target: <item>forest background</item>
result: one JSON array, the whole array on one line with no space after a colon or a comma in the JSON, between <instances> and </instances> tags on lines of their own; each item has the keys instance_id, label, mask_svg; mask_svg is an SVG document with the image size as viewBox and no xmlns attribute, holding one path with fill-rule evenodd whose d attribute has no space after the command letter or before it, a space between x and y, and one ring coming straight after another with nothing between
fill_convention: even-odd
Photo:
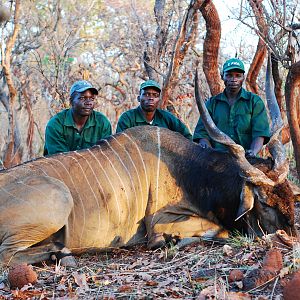
<instances>
[{"instance_id":1,"label":"forest background","mask_svg":"<svg viewBox=\"0 0 300 300\"><path fill-rule=\"evenodd\" d=\"M69 106L69 88L75 80L84 79L91 81L100 91L97 102L97 109L105 114L110 120L114 131L120 113L138 105L137 98L140 83L150 78L158 81L163 86L161 107L172 112L185 122L192 133L199 116L194 97L194 69L199 69L201 94L204 99L221 92L223 88L220 71L226 59L236 56L244 61L248 70L245 85L247 89L258 94L264 99L265 72L268 53L272 56L274 89L285 123L282 137L285 144L293 145L295 162L300 175L300 106L299 101L300 65L299 53L300 5L299 0L192 0L188 1L174 0L123 0L85 0L51 1L13 0L0 2L10 14L10 18L0 26L1 50L0 87L0 168L6 168L42 155L46 122L56 113Z\"/></svg>"}]
</instances>

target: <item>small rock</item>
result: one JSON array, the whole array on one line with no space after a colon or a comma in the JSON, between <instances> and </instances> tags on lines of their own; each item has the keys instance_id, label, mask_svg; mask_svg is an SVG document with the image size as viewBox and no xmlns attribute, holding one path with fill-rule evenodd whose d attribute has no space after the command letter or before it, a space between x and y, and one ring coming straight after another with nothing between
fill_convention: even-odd
<instances>
[{"instance_id":1,"label":"small rock","mask_svg":"<svg viewBox=\"0 0 300 300\"><path fill-rule=\"evenodd\" d=\"M232 270L229 275L228 280L229 283L237 281L241 281L244 277L243 272L239 270Z\"/></svg>"},{"instance_id":2,"label":"small rock","mask_svg":"<svg viewBox=\"0 0 300 300\"><path fill-rule=\"evenodd\" d=\"M28 265L24 263L25 264L19 264L14 266L9 269L8 278L11 288L17 288L21 289L24 285L33 284L37 282L37 273L33 270L31 265Z\"/></svg>"}]
</instances>

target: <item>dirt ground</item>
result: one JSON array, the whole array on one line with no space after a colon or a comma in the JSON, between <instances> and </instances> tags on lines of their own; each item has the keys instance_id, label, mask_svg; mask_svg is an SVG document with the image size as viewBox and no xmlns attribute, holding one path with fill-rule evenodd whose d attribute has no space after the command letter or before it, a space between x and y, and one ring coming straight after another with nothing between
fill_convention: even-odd
<instances>
[{"instance_id":1,"label":"dirt ground","mask_svg":"<svg viewBox=\"0 0 300 300\"><path fill-rule=\"evenodd\" d=\"M33 267L38 276L38 281L32 285L27 285L20 289L11 289L7 279L8 269L2 270L2 283L0 283L0 299L231 299L283 299L283 289L295 271L300 265L300 255L297 251L298 244L294 242L294 249L284 243L277 244L267 239L251 240L253 239L238 235L232 237L226 245L204 242L188 246L179 250L173 245L167 248L149 252L143 245L130 250L118 249L108 253L102 253L95 255L84 255L78 258L78 268L67 268L57 265L45 264ZM271 248L276 250L276 259L272 258L271 269L265 266ZM300 203L296 203L296 227L300 228ZM272 270L273 266L275 271L262 274L262 270L268 269Z\"/></svg>"}]
</instances>

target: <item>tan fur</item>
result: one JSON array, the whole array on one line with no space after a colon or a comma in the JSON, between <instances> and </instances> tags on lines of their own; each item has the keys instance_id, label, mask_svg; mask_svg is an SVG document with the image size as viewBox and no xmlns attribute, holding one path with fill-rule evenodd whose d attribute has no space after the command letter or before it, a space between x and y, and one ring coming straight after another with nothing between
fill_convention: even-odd
<instances>
[{"instance_id":1,"label":"tan fur","mask_svg":"<svg viewBox=\"0 0 300 300\"><path fill-rule=\"evenodd\" d=\"M57 232L63 230L63 244L75 254L93 249L103 249L137 243L142 236L147 235L150 247L157 246L156 237L164 234L180 237L203 236L227 236L219 225L198 216L199 212L186 201L185 191L181 188L171 171L176 162L170 160L170 151L187 152L193 144L177 135L168 141L169 130L154 129L140 133L137 138L131 135L131 131L127 131L119 136L88 150L60 154L30 162L8 170L0 174L0 238L2 242L0 248L0 263L13 263L25 261L35 262L45 258L45 252L53 250L52 240ZM143 221L147 232L139 232ZM41 242L46 246L30 247ZM164 147L161 146L161 139L164 139Z\"/></svg>"}]
</instances>

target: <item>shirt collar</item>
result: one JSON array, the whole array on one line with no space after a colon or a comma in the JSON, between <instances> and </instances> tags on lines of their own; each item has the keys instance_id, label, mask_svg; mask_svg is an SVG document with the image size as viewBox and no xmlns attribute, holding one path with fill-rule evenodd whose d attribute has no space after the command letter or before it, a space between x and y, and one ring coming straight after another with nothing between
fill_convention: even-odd
<instances>
[{"instance_id":1,"label":"shirt collar","mask_svg":"<svg viewBox=\"0 0 300 300\"><path fill-rule=\"evenodd\" d=\"M136 109L137 112L136 117L136 122L139 123L145 123L150 124L145 118L144 114L143 114L141 106L138 106ZM151 125L156 125L156 120L157 108L154 115L154 117L153 121Z\"/></svg>"},{"instance_id":2,"label":"shirt collar","mask_svg":"<svg viewBox=\"0 0 300 300\"><path fill-rule=\"evenodd\" d=\"M142 110L140 106L139 106L135 109L137 110L136 119L135 119L137 123L145 123L150 124L145 118L143 114ZM158 126L156 125L160 125L159 120L159 118L160 110L157 108L154 115L153 121L151 125Z\"/></svg>"},{"instance_id":3,"label":"shirt collar","mask_svg":"<svg viewBox=\"0 0 300 300\"><path fill-rule=\"evenodd\" d=\"M64 121L64 125L72 127L77 128L72 115L72 108L68 109L66 113L66 117ZM95 126L97 121L96 120L94 110L89 117L87 121L84 126L84 128L89 128L87 127Z\"/></svg>"},{"instance_id":4,"label":"shirt collar","mask_svg":"<svg viewBox=\"0 0 300 300\"><path fill-rule=\"evenodd\" d=\"M249 93L247 93L247 91L243 88L242 87L238 95L237 100L238 100L242 98L246 100L249 100L250 98ZM225 88L224 91L216 96L216 100L218 100L222 101L227 102L227 98L225 92Z\"/></svg>"}]
</instances>

